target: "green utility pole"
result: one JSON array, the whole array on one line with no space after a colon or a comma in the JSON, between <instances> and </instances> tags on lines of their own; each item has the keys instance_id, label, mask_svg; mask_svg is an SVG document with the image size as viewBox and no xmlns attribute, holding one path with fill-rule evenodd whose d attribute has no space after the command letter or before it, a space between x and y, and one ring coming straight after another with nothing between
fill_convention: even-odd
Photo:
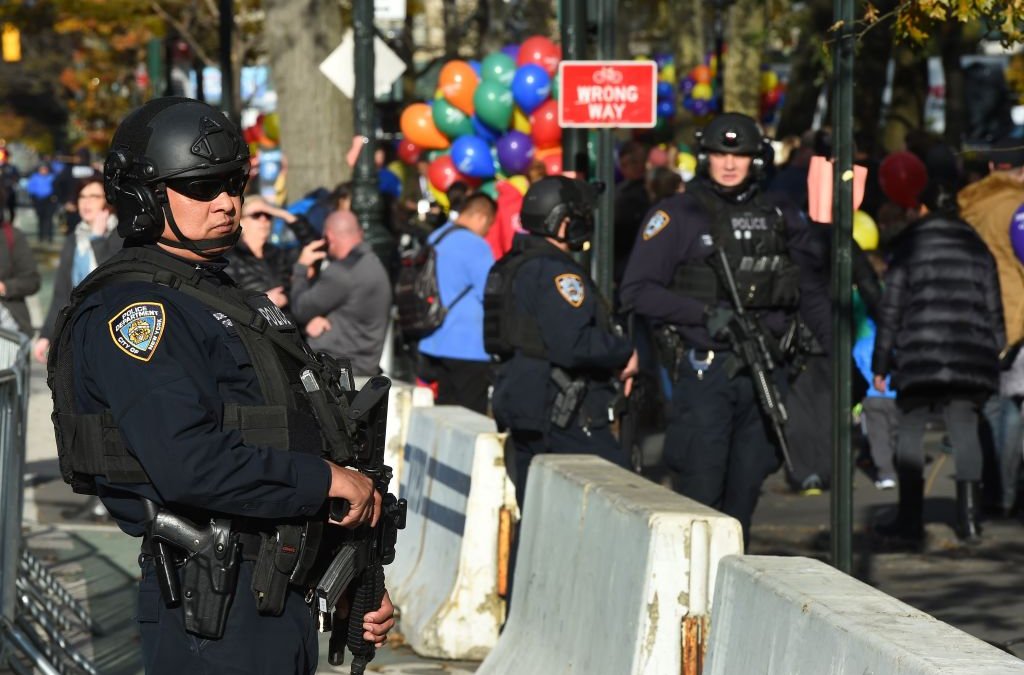
<instances>
[{"instance_id":1,"label":"green utility pole","mask_svg":"<svg viewBox=\"0 0 1024 675\"><path fill-rule=\"evenodd\" d=\"M586 7L585 0L560 0L561 37L563 50L563 59L568 60L581 60L585 58L586 48ZM563 129L563 166L565 171L575 171L579 177L586 177L588 170L588 161L586 129L578 128Z\"/></svg>"},{"instance_id":2,"label":"green utility pole","mask_svg":"<svg viewBox=\"0 0 1024 675\"><path fill-rule=\"evenodd\" d=\"M599 199L598 215L592 259L592 274L604 298L612 298L612 278L614 234L614 194L615 190L614 171L614 154L612 130L608 128L603 128L598 131L596 179L605 184L605 189ZM598 31L598 43L597 56L598 60L615 60L615 44L616 0L596 0L596 10L595 15Z\"/></svg>"},{"instance_id":3,"label":"green utility pole","mask_svg":"<svg viewBox=\"0 0 1024 675\"><path fill-rule=\"evenodd\" d=\"M388 247L390 240L383 226L377 173L375 163L375 148L376 128L374 79L375 65L374 40L374 0L356 0L354 7L354 66L355 70L354 113L354 130L357 137L361 137L365 144L354 167L352 209L365 232L367 241L384 261L391 255Z\"/></svg>"},{"instance_id":4,"label":"green utility pole","mask_svg":"<svg viewBox=\"0 0 1024 675\"><path fill-rule=\"evenodd\" d=\"M853 0L834 0L835 26L833 89L833 116L835 159L833 170L833 207L832 290L834 311L833 332L833 387L834 391L833 458L833 481L831 495L831 550L833 566L849 575L852 569L852 477L851 442L851 333L852 267L851 262L853 203L853 137L852 130L853 90L854 28Z\"/></svg>"}]
</instances>

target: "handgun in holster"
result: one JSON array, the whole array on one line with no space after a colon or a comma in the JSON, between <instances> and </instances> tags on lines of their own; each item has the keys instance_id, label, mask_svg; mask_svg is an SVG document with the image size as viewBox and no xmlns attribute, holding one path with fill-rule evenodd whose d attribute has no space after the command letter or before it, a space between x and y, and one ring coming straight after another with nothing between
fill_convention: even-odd
<instances>
[{"instance_id":1,"label":"handgun in holster","mask_svg":"<svg viewBox=\"0 0 1024 675\"><path fill-rule=\"evenodd\" d=\"M567 428L577 413L583 401L586 388L586 381L582 378L574 378L561 368L553 366L551 372L551 379L557 389L555 400L551 412L550 419L551 423L560 428Z\"/></svg>"},{"instance_id":2,"label":"handgun in holster","mask_svg":"<svg viewBox=\"0 0 1024 675\"><path fill-rule=\"evenodd\" d=\"M674 383L678 378L679 369L687 353L681 337L671 325L664 325L654 332L654 345L658 363L668 371L670 378Z\"/></svg>"},{"instance_id":3,"label":"handgun in holster","mask_svg":"<svg viewBox=\"0 0 1024 675\"><path fill-rule=\"evenodd\" d=\"M239 562L238 539L232 532L230 519L211 518L206 528L200 528L187 519L164 510L158 510L148 527L147 538L150 549L161 544L168 544L182 550L185 560L180 578L181 601L184 612L184 623L186 631L207 639L219 639L223 634L230 606L235 593ZM170 600L161 582L165 602Z\"/></svg>"}]
</instances>

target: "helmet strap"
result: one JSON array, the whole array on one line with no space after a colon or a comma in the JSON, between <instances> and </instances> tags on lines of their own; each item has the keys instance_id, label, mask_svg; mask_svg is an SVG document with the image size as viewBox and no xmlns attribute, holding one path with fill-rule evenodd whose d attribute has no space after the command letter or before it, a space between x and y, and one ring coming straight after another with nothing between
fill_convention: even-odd
<instances>
[{"instance_id":1,"label":"helmet strap","mask_svg":"<svg viewBox=\"0 0 1024 675\"><path fill-rule=\"evenodd\" d=\"M172 231L178 239L177 241L162 236L157 239L159 243L172 248L187 250L205 259L215 259L224 253L219 249L229 248L235 245L241 236L241 227L228 235L211 239L193 240L183 234L177 224L169 204L166 200L163 205L163 210ZM217 249L216 253L208 252Z\"/></svg>"}]
</instances>

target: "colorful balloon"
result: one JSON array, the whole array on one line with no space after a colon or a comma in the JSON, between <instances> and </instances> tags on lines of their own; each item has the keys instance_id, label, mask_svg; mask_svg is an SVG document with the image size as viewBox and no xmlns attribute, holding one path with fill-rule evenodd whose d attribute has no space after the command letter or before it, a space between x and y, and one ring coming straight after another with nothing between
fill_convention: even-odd
<instances>
[{"instance_id":1,"label":"colorful balloon","mask_svg":"<svg viewBox=\"0 0 1024 675\"><path fill-rule=\"evenodd\" d=\"M558 101L559 97L560 77L557 71L556 74L552 77L551 88L551 95L552 99Z\"/></svg>"},{"instance_id":2,"label":"colorful balloon","mask_svg":"<svg viewBox=\"0 0 1024 675\"><path fill-rule=\"evenodd\" d=\"M442 99L435 102L432 108L432 118L437 128L450 139L473 133L473 127L469 116L447 101Z\"/></svg>"},{"instance_id":3,"label":"colorful balloon","mask_svg":"<svg viewBox=\"0 0 1024 675\"><path fill-rule=\"evenodd\" d=\"M270 140L276 143L279 139L280 129L280 119L278 113L274 112L266 115L263 119L262 125L265 136Z\"/></svg>"},{"instance_id":4,"label":"colorful balloon","mask_svg":"<svg viewBox=\"0 0 1024 675\"><path fill-rule=\"evenodd\" d=\"M554 100L549 100L539 106L530 117L531 129L531 135L536 149L544 149L561 146L562 130L558 123L557 104Z\"/></svg>"},{"instance_id":5,"label":"colorful balloon","mask_svg":"<svg viewBox=\"0 0 1024 675\"><path fill-rule=\"evenodd\" d=\"M529 187L530 183L528 179L523 175L515 175L508 178L506 182L512 185L521 195L525 195Z\"/></svg>"},{"instance_id":6,"label":"colorful balloon","mask_svg":"<svg viewBox=\"0 0 1024 675\"><path fill-rule=\"evenodd\" d=\"M501 131L496 130L490 127L474 115L471 121L474 133L479 137L482 138L490 144L495 143L501 135Z\"/></svg>"},{"instance_id":7,"label":"colorful balloon","mask_svg":"<svg viewBox=\"0 0 1024 675\"><path fill-rule=\"evenodd\" d=\"M561 175L563 172L563 155L561 146L556 148L550 148L548 153L540 158L544 165L547 176Z\"/></svg>"},{"instance_id":8,"label":"colorful balloon","mask_svg":"<svg viewBox=\"0 0 1024 675\"><path fill-rule=\"evenodd\" d=\"M530 134L532 129L529 118L519 107L514 107L511 128L526 134Z\"/></svg>"},{"instance_id":9,"label":"colorful balloon","mask_svg":"<svg viewBox=\"0 0 1024 675\"><path fill-rule=\"evenodd\" d=\"M479 83L479 79L471 65L461 60L452 60L445 64L440 71L438 85L444 96L450 103L469 116L473 114L474 93Z\"/></svg>"},{"instance_id":10,"label":"colorful balloon","mask_svg":"<svg viewBox=\"0 0 1024 675\"><path fill-rule=\"evenodd\" d=\"M497 184L495 180L485 181L476 191L487 195L497 201L498 195Z\"/></svg>"},{"instance_id":11,"label":"colorful balloon","mask_svg":"<svg viewBox=\"0 0 1024 675\"><path fill-rule=\"evenodd\" d=\"M691 95L694 101L709 101L713 95L713 91L711 85L706 83L696 83L692 91Z\"/></svg>"},{"instance_id":12,"label":"colorful balloon","mask_svg":"<svg viewBox=\"0 0 1024 675\"><path fill-rule=\"evenodd\" d=\"M763 93L775 90L779 83L778 75L773 70L767 70L761 73L761 92Z\"/></svg>"},{"instance_id":13,"label":"colorful balloon","mask_svg":"<svg viewBox=\"0 0 1024 675\"><path fill-rule=\"evenodd\" d=\"M405 138L420 147L427 149L446 149L450 144L449 140L439 131L433 121L431 107L424 103L416 103L407 107L403 112L400 119L400 128Z\"/></svg>"},{"instance_id":14,"label":"colorful balloon","mask_svg":"<svg viewBox=\"0 0 1024 675\"><path fill-rule=\"evenodd\" d=\"M1011 220L1010 229L1010 238L1012 247L1017 258L1021 263L1024 263L1024 206L1021 206L1014 214Z\"/></svg>"},{"instance_id":15,"label":"colorful balloon","mask_svg":"<svg viewBox=\"0 0 1024 675\"><path fill-rule=\"evenodd\" d=\"M474 59L468 62L471 67L477 76L478 78L482 78L482 65L480 61Z\"/></svg>"},{"instance_id":16,"label":"colorful balloon","mask_svg":"<svg viewBox=\"0 0 1024 675\"><path fill-rule=\"evenodd\" d=\"M686 96L691 94L694 87L696 83L694 81L690 76L688 76L680 80L679 87L680 91Z\"/></svg>"},{"instance_id":17,"label":"colorful balloon","mask_svg":"<svg viewBox=\"0 0 1024 675\"><path fill-rule=\"evenodd\" d=\"M444 193L456 182L461 180L465 181L466 177L458 171L451 156L446 155L433 160L428 167L428 178L432 187Z\"/></svg>"},{"instance_id":18,"label":"colorful balloon","mask_svg":"<svg viewBox=\"0 0 1024 675\"><path fill-rule=\"evenodd\" d=\"M689 180L695 176L697 167L697 159L691 152L680 152L677 157L676 162L677 168L685 181Z\"/></svg>"},{"instance_id":19,"label":"colorful balloon","mask_svg":"<svg viewBox=\"0 0 1024 675\"><path fill-rule=\"evenodd\" d=\"M674 88L670 82L662 81L657 82L657 98L659 101L664 100L671 100L674 96Z\"/></svg>"},{"instance_id":20,"label":"colorful balloon","mask_svg":"<svg viewBox=\"0 0 1024 675\"><path fill-rule=\"evenodd\" d=\"M906 209L911 209L919 206L919 196L926 186L928 179L927 170L923 162L913 153L906 151L901 151L888 155L879 166L878 178L880 187L887 198L894 203Z\"/></svg>"},{"instance_id":21,"label":"colorful balloon","mask_svg":"<svg viewBox=\"0 0 1024 675\"><path fill-rule=\"evenodd\" d=\"M553 76L561 59L561 49L548 38L543 36L533 36L526 39L522 44L517 57L517 65L521 67L526 64L533 63L542 66L549 76Z\"/></svg>"},{"instance_id":22,"label":"colorful balloon","mask_svg":"<svg viewBox=\"0 0 1024 675\"><path fill-rule=\"evenodd\" d=\"M530 63L522 66L516 71L511 84L511 90L514 101L526 114L531 113L542 103L549 98L551 91L551 79L547 72L539 65Z\"/></svg>"},{"instance_id":23,"label":"colorful balloon","mask_svg":"<svg viewBox=\"0 0 1024 675\"><path fill-rule=\"evenodd\" d=\"M476 114L479 119L490 127L499 131L504 131L508 129L512 114L513 106L513 99L512 92L508 89L493 81L484 81L477 87L473 100L476 110Z\"/></svg>"},{"instance_id":24,"label":"colorful balloon","mask_svg":"<svg viewBox=\"0 0 1024 675\"><path fill-rule=\"evenodd\" d=\"M482 62L482 79L485 81L494 81L506 88L510 87L516 71L516 67L515 60L508 55L501 52L489 54Z\"/></svg>"},{"instance_id":25,"label":"colorful balloon","mask_svg":"<svg viewBox=\"0 0 1024 675\"><path fill-rule=\"evenodd\" d=\"M518 59L518 56L521 49L519 45L513 44L508 44L503 47L500 51L514 60L514 61Z\"/></svg>"},{"instance_id":26,"label":"colorful balloon","mask_svg":"<svg viewBox=\"0 0 1024 675\"><path fill-rule=\"evenodd\" d=\"M489 144L483 139L473 135L468 135L456 139L452 145L451 158L458 172L468 177L489 178L495 174Z\"/></svg>"},{"instance_id":27,"label":"colorful balloon","mask_svg":"<svg viewBox=\"0 0 1024 675\"><path fill-rule=\"evenodd\" d=\"M673 63L673 57L670 53L656 53L653 60L655 61L659 70L663 69L669 64Z\"/></svg>"},{"instance_id":28,"label":"colorful balloon","mask_svg":"<svg viewBox=\"0 0 1024 675\"><path fill-rule=\"evenodd\" d=\"M408 139L402 139L398 144L396 153L400 160L405 163L410 165L414 164L420 159L423 149Z\"/></svg>"},{"instance_id":29,"label":"colorful balloon","mask_svg":"<svg viewBox=\"0 0 1024 675\"><path fill-rule=\"evenodd\" d=\"M663 81L668 83L672 83L676 81L676 69L674 64L669 64L659 71L658 77L659 81Z\"/></svg>"},{"instance_id":30,"label":"colorful balloon","mask_svg":"<svg viewBox=\"0 0 1024 675\"><path fill-rule=\"evenodd\" d=\"M690 78L697 84L709 84L712 80L711 69L706 65L702 64L694 67L689 74Z\"/></svg>"},{"instance_id":31,"label":"colorful balloon","mask_svg":"<svg viewBox=\"0 0 1024 675\"><path fill-rule=\"evenodd\" d=\"M853 226L852 236L862 250L867 251L872 251L876 250L879 242L879 231L877 225L870 215L860 210L856 210L853 215Z\"/></svg>"},{"instance_id":32,"label":"colorful balloon","mask_svg":"<svg viewBox=\"0 0 1024 675\"><path fill-rule=\"evenodd\" d=\"M450 202L445 191L442 191L430 184L428 186L432 196L433 196L436 203L438 203L446 212L450 206Z\"/></svg>"},{"instance_id":33,"label":"colorful balloon","mask_svg":"<svg viewBox=\"0 0 1024 675\"><path fill-rule=\"evenodd\" d=\"M670 118L674 116L676 112L676 106L674 100L670 99L666 100L661 100L656 103L656 112L658 117L666 118Z\"/></svg>"},{"instance_id":34,"label":"colorful balloon","mask_svg":"<svg viewBox=\"0 0 1024 675\"><path fill-rule=\"evenodd\" d=\"M498 158L501 168L505 173L510 175L523 173L527 170L534 157L534 146L532 140L524 133L512 130L500 138L497 142L496 147Z\"/></svg>"}]
</instances>

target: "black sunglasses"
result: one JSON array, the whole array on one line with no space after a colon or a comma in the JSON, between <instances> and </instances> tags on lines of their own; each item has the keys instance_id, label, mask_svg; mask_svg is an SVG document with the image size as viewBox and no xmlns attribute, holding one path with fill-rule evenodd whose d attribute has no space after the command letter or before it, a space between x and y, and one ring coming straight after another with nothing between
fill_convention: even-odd
<instances>
[{"instance_id":1,"label":"black sunglasses","mask_svg":"<svg viewBox=\"0 0 1024 675\"><path fill-rule=\"evenodd\" d=\"M234 174L207 177L170 179L166 181L167 187L191 199L206 202L211 201L224 192L231 196L240 196L244 190L248 179L248 172L239 172Z\"/></svg>"},{"instance_id":2,"label":"black sunglasses","mask_svg":"<svg viewBox=\"0 0 1024 675\"><path fill-rule=\"evenodd\" d=\"M259 212L247 214L244 217L255 219L265 219L270 220L274 217L272 215L266 212L261 211Z\"/></svg>"}]
</instances>

